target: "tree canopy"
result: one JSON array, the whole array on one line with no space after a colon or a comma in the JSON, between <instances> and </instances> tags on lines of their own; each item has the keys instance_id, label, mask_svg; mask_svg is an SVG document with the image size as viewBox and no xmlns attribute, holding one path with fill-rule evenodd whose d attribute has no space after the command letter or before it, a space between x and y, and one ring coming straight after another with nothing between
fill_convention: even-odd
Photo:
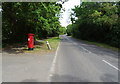
<instances>
[{"instance_id":1,"label":"tree canopy","mask_svg":"<svg viewBox=\"0 0 120 84\"><path fill-rule=\"evenodd\" d=\"M71 9L75 12L70 15L72 15L78 18L76 21L72 16L71 19L71 20L73 24L68 25L68 30L66 31L69 31L68 34L71 33L72 35L72 36L82 39L91 41L95 41L109 44L116 47L119 47L118 44L120 42L120 38L118 38L120 35L120 2L84 2L79 6L77 6L73 9Z\"/></svg>"},{"instance_id":2,"label":"tree canopy","mask_svg":"<svg viewBox=\"0 0 120 84\"><path fill-rule=\"evenodd\" d=\"M35 34L35 38L47 38L49 36L57 36L59 35L61 26L59 21L60 15L60 11L62 7L62 5L55 2L9 2L6 2L2 3L2 19L3 17L2 24L2 37L3 41L12 42L19 42L26 41L27 39L27 34L29 33L33 33Z\"/></svg>"}]
</instances>

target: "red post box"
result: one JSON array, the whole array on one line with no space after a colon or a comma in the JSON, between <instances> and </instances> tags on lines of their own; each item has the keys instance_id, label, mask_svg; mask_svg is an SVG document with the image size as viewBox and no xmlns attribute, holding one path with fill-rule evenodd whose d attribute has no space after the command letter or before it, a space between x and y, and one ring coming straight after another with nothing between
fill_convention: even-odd
<instances>
[{"instance_id":1,"label":"red post box","mask_svg":"<svg viewBox=\"0 0 120 84\"><path fill-rule=\"evenodd\" d=\"M30 33L28 35L28 50L33 50L34 46L34 34Z\"/></svg>"}]
</instances>

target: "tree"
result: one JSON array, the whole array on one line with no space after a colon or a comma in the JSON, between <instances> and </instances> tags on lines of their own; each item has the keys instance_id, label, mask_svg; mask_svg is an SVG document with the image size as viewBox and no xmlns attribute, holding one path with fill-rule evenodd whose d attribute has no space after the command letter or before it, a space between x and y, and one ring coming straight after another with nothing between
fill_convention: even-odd
<instances>
[{"instance_id":1,"label":"tree","mask_svg":"<svg viewBox=\"0 0 120 84\"><path fill-rule=\"evenodd\" d=\"M68 36L72 35L72 24L70 24L67 26L67 30L66 31Z\"/></svg>"},{"instance_id":2,"label":"tree","mask_svg":"<svg viewBox=\"0 0 120 84\"><path fill-rule=\"evenodd\" d=\"M82 6L77 6L73 9L72 9L74 12L75 13L71 15L73 15L79 19L75 20L75 23L71 24L73 25L72 28L72 35L75 37L86 40L101 42L109 44L113 46L118 47L118 43L120 39L118 39L118 35L119 35L120 28L118 24L119 24L119 3L117 2L84 2L80 5Z\"/></svg>"},{"instance_id":3,"label":"tree","mask_svg":"<svg viewBox=\"0 0 120 84\"><path fill-rule=\"evenodd\" d=\"M59 31L60 25L59 18L61 7L62 7L61 4L59 4L55 2L38 2L40 3L33 2L35 3L29 2L30 3L22 2L13 2L9 3L5 2L2 5L2 9L3 9L2 13L3 21L2 23L3 41L12 42L23 42L27 40L27 34L29 33L33 33L35 34L35 38L47 38L49 36L55 36L59 35Z\"/></svg>"}]
</instances>

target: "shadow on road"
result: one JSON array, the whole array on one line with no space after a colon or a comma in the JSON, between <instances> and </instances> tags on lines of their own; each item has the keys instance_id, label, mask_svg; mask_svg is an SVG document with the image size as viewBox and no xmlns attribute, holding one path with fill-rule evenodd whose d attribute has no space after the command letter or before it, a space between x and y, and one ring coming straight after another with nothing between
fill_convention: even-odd
<instances>
[{"instance_id":1,"label":"shadow on road","mask_svg":"<svg viewBox=\"0 0 120 84\"><path fill-rule=\"evenodd\" d=\"M103 82L118 82L118 80L115 79L118 79L118 78L116 78L117 77L111 74L104 74L101 78L101 79ZM116 81L115 81L116 80Z\"/></svg>"},{"instance_id":2,"label":"shadow on road","mask_svg":"<svg viewBox=\"0 0 120 84\"><path fill-rule=\"evenodd\" d=\"M68 75L60 75L62 76L58 75L54 74L56 75L53 75L52 79L51 77L52 82L59 82L57 83L53 83L56 84L60 84L58 83L62 82L62 84L69 84L74 82L76 84L119 84L119 83L115 81L114 82L110 82L113 81L114 77L113 75L105 74L102 78L101 76L101 80L104 82L90 82L90 80L84 79L80 79L80 78ZM109 78L109 79L108 80L108 78Z\"/></svg>"},{"instance_id":3,"label":"shadow on road","mask_svg":"<svg viewBox=\"0 0 120 84\"><path fill-rule=\"evenodd\" d=\"M26 79L21 82L35 82L37 82L33 84L37 84L38 81L35 79ZM26 83L26 84L27 84L28 83Z\"/></svg>"},{"instance_id":4,"label":"shadow on road","mask_svg":"<svg viewBox=\"0 0 120 84\"><path fill-rule=\"evenodd\" d=\"M52 82L89 82L89 81L84 79L80 79L80 78L68 75L55 75L57 74L53 75L52 79L51 77Z\"/></svg>"},{"instance_id":5,"label":"shadow on road","mask_svg":"<svg viewBox=\"0 0 120 84\"><path fill-rule=\"evenodd\" d=\"M52 82L39 82L35 79L28 79L24 80L21 82L4 82L1 84L118 84L120 83L114 82L90 82L86 80L82 80L76 77L71 76L67 75L65 76L60 76L56 75L52 77Z\"/></svg>"}]
</instances>

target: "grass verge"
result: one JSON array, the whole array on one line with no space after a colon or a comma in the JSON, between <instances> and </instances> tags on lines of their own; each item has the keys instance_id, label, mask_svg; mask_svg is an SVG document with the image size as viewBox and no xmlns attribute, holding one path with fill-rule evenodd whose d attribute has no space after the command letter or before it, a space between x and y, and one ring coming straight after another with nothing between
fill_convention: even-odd
<instances>
[{"instance_id":1,"label":"grass verge","mask_svg":"<svg viewBox=\"0 0 120 84\"><path fill-rule=\"evenodd\" d=\"M106 44L102 43L101 43L90 41L83 40L73 37L74 38L79 40L88 44L92 44L100 47L110 49L114 51L120 52L120 49Z\"/></svg>"},{"instance_id":2,"label":"grass verge","mask_svg":"<svg viewBox=\"0 0 120 84\"><path fill-rule=\"evenodd\" d=\"M17 44L17 43L13 45L9 45L4 48L3 47L3 51L5 51L9 53L13 53L17 54L22 53L29 53L33 54L31 53L36 54L47 54L47 53L56 51L57 48L60 41L60 38L58 37L52 37L47 39L41 40L37 40L35 41L34 50L28 51L28 47L27 44ZM50 50L48 50L47 46L46 41L48 41L52 49Z\"/></svg>"},{"instance_id":3,"label":"grass verge","mask_svg":"<svg viewBox=\"0 0 120 84\"><path fill-rule=\"evenodd\" d=\"M52 37L54 38L46 39L46 41L48 41L52 49L52 50L56 50L60 41L60 38L58 37Z\"/></svg>"}]
</instances>

